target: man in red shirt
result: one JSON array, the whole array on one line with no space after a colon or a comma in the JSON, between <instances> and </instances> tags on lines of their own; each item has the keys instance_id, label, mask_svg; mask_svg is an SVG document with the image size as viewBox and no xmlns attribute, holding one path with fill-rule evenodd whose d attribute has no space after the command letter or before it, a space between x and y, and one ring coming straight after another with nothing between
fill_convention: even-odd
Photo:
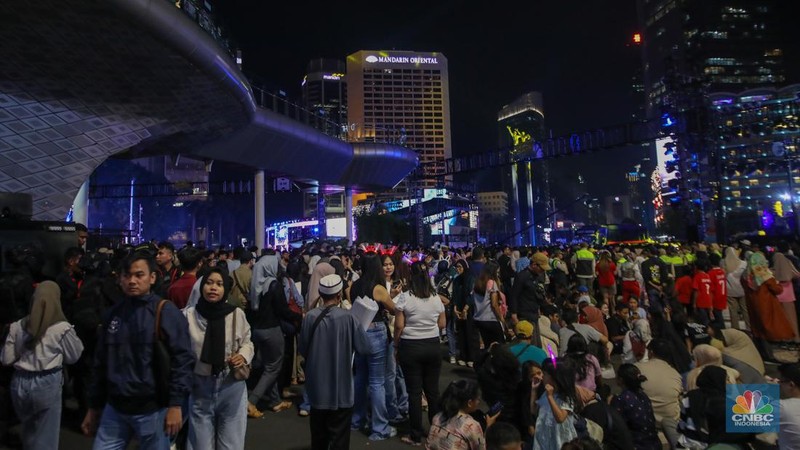
<instances>
[{"instance_id":1,"label":"man in red shirt","mask_svg":"<svg viewBox=\"0 0 800 450\"><path fill-rule=\"evenodd\" d=\"M690 273L684 273L679 276L675 282L675 294L680 304L688 311L691 304L693 279Z\"/></svg>"},{"instance_id":2,"label":"man in red shirt","mask_svg":"<svg viewBox=\"0 0 800 450\"><path fill-rule=\"evenodd\" d=\"M694 312L698 322L704 325L708 325L710 320L713 315L711 312L712 304L712 297L711 292L712 286L712 282L711 278L706 271L708 270L708 262L702 261L697 264L692 283L693 297L692 306L693 304Z\"/></svg>"},{"instance_id":3,"label":"man in red shirt","mask_svg":"<svg viewBox=\"0 0 800 450\"><path fill-rule=\"evenodd\" d=\"M167 298L173 302L179 309L183 309L187 305L193 286L197 280L196 274L201 265L203 254L199 249L192 247L188 247L178 252L178 257L180 264L183 269L183 275L172 283L167 292Z\"/></svg>"},{"instance_id":4,"label":"man in red shirt","mask_svg":"<svg viewBox=\"0 0 800 450\"><path fill-rule=\"evenodd\" d=\"M721 329L725 328L723 316L723 312L727 307L727 279L725 271L720 266L721 256L713 253L708 256L712 267L707 273L711 279L711 287L713 314L712 324Z\"/></svg>"}]
</instances>

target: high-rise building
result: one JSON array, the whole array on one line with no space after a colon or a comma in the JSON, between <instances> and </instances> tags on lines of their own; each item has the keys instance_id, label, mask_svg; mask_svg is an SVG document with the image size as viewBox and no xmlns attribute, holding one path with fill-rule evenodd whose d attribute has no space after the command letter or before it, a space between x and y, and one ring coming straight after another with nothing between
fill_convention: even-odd
<instances>
[{"instance_id":1,"label":"high-rise building","mask_svg":"<svg viewBox=\"0 0 800 450\"><path fill-rule=\"evenodd\" d=\"M679 83L690 83L692 78L699 80L709 92L736 92L759 87L774 87L785 83L782 48L775 0L638 0L638 12L642 34L641 39L644 74L644 86L647 99L647 117L658 117L665 99L677 95L668 84L671 76L680 78Z\"/></svg>"},{"instance_id":2,"label":"high-rise building","mask_svg":"<svg viewBox=\"0 0 800 450\"><path fill-rule=\"evenodd\" d=\"M514 230L518 231L533 224L524 237L517 234L515 244L520 244L537 245L537 230L536 219L545 217L550 203L549 186L549 177L547 165L543 160L535 163L528 161L513 164L503 177L505 190L511 192ZM545 135L542 93L533 91L523 95L501 109L498 114L499 148L513 148L513 158L518 160L535 159L541 156L536 154L534 142L543 142ZM521 201L519 178L521 175L525 181L524 187L525 191L524 201Z\"/></svg>"},{"instance_id":3,"label":"high-rise building","mask_svg":"<svg viewBox=\"0 0 800 450\"><path fill-rule=\"evenodd\" d=\"M325 59L321 58L310 61L307 67L306 74L302 82L302 100L304 108L314 114L309 119L311 125L331 136L343 136L343 127L347 121L347 99L346 66L344 62L336 59Z\"/></svg>"},{"instance_id":4,"label":"high-rise building","mask_svg":"<svg viewBox=\"0 0 800 450\"><path fill-rule=\"evenodd\" d=\"M800 164L798 160L800 137L800 86L796 84L779 89L757 89L736 94L730 93L718 93L710 95L712 106L711 122L713 127L715 144L719 156L718 165L720 174L719 209L728 227L725 234L730 235L740 232L751 232L763 228L769 234L780 232L794 226L793 220L785 220L793 214L800 197Z\"/></svg>"},{"instance_id":5,"label":"high-rise building","mask_svg":"<svg viewBox=\"0 0 800 450\"><path fill-rule=\"evenodd\" d=\"M448 73L447 60L443 54L405 51L363 50L347 56L347 116L348 140L355 142L381 142L399 144L413 149L418 153L421 164L429 165L432 169L428 173L436 174L444 172L444 160L452 156ZM436 188L437 179L424 179L420 188Z\"/></svg>"},{"instance_id":6,"label":"high-rise building","mask_svg":"<svg viewBox=\"0 0 800 450\"><path fill-rule=\"evenodd\" d=\"M666 118L662 125L675 123L673 117L684 122L670 133L668 147L655 143L656 160L671 159L656 170L659 181L654 182L656 218L663 218L670 205L682 209L678 215L687 226L687 237L701 238L702 234L716 229L714 223L724 219L713 211L722 211L714 199L723 196L720 166L715 163L721 148L714 145L709 122L714 109L708 102L710 92L738 93L750 90L782 86L785 82L783 40L777 0L637 0L642 33L641 42L647 119ZM665 175L675 179L671 181L664 179Z\"/></svg>"}]
</instances>

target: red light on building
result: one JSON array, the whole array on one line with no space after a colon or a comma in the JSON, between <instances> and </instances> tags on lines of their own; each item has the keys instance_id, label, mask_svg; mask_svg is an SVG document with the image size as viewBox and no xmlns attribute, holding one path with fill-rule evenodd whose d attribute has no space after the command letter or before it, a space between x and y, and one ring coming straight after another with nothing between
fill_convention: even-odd
<instances>
[{"instance_id":1,"label":"red light on building","mask_svg":"<svg viewBox=\"0 0 800 450\"><path fill-rule=\"evenodd\" d=\"M636 44L641 44L642 40L642 38L641 33L635 33L633 36L633 42Z\"/></svg>"}]
</instances>

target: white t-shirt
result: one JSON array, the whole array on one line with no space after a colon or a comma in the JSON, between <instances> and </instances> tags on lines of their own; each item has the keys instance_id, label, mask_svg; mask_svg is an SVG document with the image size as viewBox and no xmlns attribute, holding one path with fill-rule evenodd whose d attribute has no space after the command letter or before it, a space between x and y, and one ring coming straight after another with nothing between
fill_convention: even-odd
<instances>
[{"instance_id":1,"label":"white t-shirt","mask_svg":"<svg viewBox=\"0 0 800 450\"><path fill-rule=\"evenodd\" d=\"M780 399L780 426L778 443L780 450L796 449L800 449L800 398Z\"/></svg>"},{"instance_id":2,"label":"white t-shirt","mask_svg":"<svg viewBox=\"0 0 800 450\"><path fill-rule=\"evenodd\" d=\"M405 327L402 332L401 339L417 340L422 339L438 338L440 334L438 324L439 315L444 312L444 306L438 295L434 295L425 299L418 298L409 291L399 294L396 298L396 310L403 312L405 320Z\"/></svg>"}]
</instances>

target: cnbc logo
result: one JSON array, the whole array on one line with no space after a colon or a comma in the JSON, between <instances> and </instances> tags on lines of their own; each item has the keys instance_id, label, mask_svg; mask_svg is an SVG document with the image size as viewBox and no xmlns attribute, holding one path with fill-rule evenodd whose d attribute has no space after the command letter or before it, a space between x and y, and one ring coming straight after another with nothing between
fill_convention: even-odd
<instances>
[{"instance_id":1,"label":"cnbc logo","mask_svg":"<svg viewBox=\"0 0 800 450\"><path fill-rule=\"evenodd\" d=\"M727 385L726 390L728 413L726 428L727 432L758 433L777 431L779 426L779 401L778 385Z\"/></svg>"}]
</instances>

